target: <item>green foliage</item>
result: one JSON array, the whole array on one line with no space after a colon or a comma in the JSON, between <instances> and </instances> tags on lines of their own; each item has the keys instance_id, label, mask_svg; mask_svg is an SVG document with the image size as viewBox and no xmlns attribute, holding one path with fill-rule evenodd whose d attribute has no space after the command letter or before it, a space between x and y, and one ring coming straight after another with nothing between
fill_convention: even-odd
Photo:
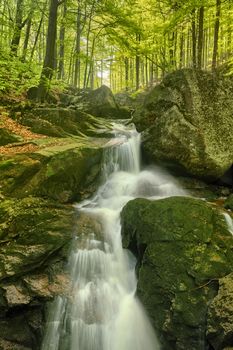
<instances>
[{"instance_id":1,"label":"green foliage","mask_svg":"<svg viewBox=\"0 0 233 350\"><path fill-rule=\"evenodd\" d=\"M148 87L160 80L165 74L179 68L190 67L194 66L193 47L198 51L200 38L204 38L203 43L201 68L210 69L212 64L215 39L216 9L216 0L110 0L63 0L58 7L56 54L54 60L53 80L49 82L48 88L52 88L55 82L56 87L62 89L64 84L95 88L103 84L111 85L112 90L134 90L136 85L136 76L139 75L139 88ZM49 10L50 0L5 0L0 3L0 48L4 48L0 54L0 93L8 93L15 90L20 93L33 85L37 85L43 64L45 60L46 44L52 42L46 39L49 17ZM219 35L217 39L217 66L232 60L231 55L233 48L232 32L233 28L233 5L232 1L221 0L220 23ZM21 22L18 27L19 41L11 57L12 42L15 37L17 26L17 17ZM203 33L199 33L199 13L200 7L204 7L204 20ZM19 1L23 4L21 18L17 13L17 5ZM76 47L79 39L80 47ZM136 59L139 64L136 68Z\"/></svg>"},{"instance_id":2,"label":"green foliage","mask_svg":"<svg viewBox=\"0 0 233 350\"><path fill-rule=\"evenodd\" d=\"M1 52L0 55L0 93L8 94L12 93L16 94L20 94L32 86L37 85L38 81L38 73L39 71L35 64L31 64L22 62L18 57L14 57L7 53Z\"/></svg>"}]
</instances>

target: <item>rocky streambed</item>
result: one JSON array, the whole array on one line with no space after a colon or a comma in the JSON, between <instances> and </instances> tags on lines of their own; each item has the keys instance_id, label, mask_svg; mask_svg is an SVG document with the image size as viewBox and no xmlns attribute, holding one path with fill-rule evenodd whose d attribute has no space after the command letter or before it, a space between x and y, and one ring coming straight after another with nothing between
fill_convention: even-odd
<instances>
[{"instance_id":1,"label":"rocky streambed","mask_svg":"<svg viewBox=\"0 0 233 350\"><path fill-rule=\"evenodd\" d=\"M143 106L138 106L135 100L129 107L120 108L107 88L97 92L98 108L97 117L92 115L96 99L91 96L93 102L88 103L87 96L80 103L80 97L63 95L59 105L33 107L20 109L14 108L13 112L1 108L0 189L0 349L29 350L39 349L43 334L47 307L56 295L66 293L69 286L69 278L66 269L68 252L74 231L90 232L93 224L81 217L77 217L72 204L88 197L95 192L99 182L103 149L111 136L112 131L109 117L130 116L129 110L137 107L134 117L137 126L143 133L143 147L145 158L167 165L177 175L180 182L191 195L199 198L173 197L152 202L144 199L136 199L126 205L122 212L122 233L124 246L133 251L138 260L138 295L147 309L164 350L192 350L229 349L233 344L233 330L232 309L233 237L229 227L232 215L231 171L225 183L219 180L225 172L231 168L233 158L231 148L225 153L226 145L231 145L231 136L232 116L228 102L232 92L230 83L218 80L214 88L216 95L212 115L209 101L198 98L202 94L199 82L206 77L191 71L178 72L179 80L169 77L158 87L147 95ZM225 139L213 129L222 123ZM211 79L217 79L208 76L208 83L212 86ZM191 81L189 91L184 87Z\"/></svg>"}]
</instances>

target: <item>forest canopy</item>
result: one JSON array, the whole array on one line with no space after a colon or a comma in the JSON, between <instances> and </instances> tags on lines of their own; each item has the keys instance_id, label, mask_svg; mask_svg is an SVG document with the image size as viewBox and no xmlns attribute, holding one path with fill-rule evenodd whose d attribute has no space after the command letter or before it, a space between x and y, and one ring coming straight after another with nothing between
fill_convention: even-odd
<instances>
[{"instance_id":1,"label":"forest canopy","mask_svg":"<svg viewBox=\"0 0 233 350\"><path fill-rule=\"evenodd\" d=\"M104 84L109 85L114 92L125 90L133 91L150 86L158 81L167 73L180 68L189 67L201 69L214 70L219 66L226 63L231 64L233 15L233 0L227 0L119 0L0 0L0 93L9 93L13 91L22 92L33 86L39 86L42 100L46 90L52 86L61 88L68 85L80 88L95 88Z\"/></svg>"}]
</instances>

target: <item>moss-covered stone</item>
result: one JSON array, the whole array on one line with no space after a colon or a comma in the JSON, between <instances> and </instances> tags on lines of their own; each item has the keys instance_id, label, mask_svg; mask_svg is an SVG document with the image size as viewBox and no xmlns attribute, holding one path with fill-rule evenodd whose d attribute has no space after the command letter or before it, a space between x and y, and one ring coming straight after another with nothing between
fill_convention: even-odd
<instances>
[{"instance_id":1,"label":"moss-covered stone","mask_svg":"<svg viewBox=\"0 0 233 350\"><path fill-rule=\"evenodd\" d=\"M144 149L150 158L157 161L168 164L172 167L177 166L192 175L211 180L219 178L232 166L233 142L232 130L233 122L232 111L233 107L232 90L232 82L230 78L217 77L209 73L188 69L184 69L173 73L167 76L160 85L155 87L146 97L143 110L135 116L135 121L139 129L144 131Z\"/></svg>"},{"instance_id":2,"label":"moss-covered stone","mask_svg":"<svg viewBox=\"0 0 233 350\"><path fill-rule=\"evenodd\" d=\"M0 127L0 146L3 146L9 144L9 143L13 143L22 141L22 138L20 136L13 133L12 133L6 129Z\"/></svg>"},{"instance_id":3,"label":"moss-covered stone","mask_svg":"<svg viewBox=\"0 0 233 350\"><path fill-rule=\"evenodd\" d=\"M61 202L66 202L80 198L85 191L87 194L93 191L94 184L99 174L102 155L102 142L95 142L95 140L90 140L70 138L58 139L51 145L46 146L46 141L42 140L45 146L30 154L25 154L5 155L0 157L0 177L2 194L19 198L27 196L31 194L57 199ZM34 142L40 144L40 139Z\"/></svg>"},{"instance_id":4,"label":"moss-covered stone","mask_svg":"<svg viewBox=\"0 0 233 350\"><path fill-rule=\"evenodd\" d=\"M72 222L73 209L57 205L52 202L43 200L39 198L30 197L19 200L7 200L0 202L0 255L1 259L0 266L0 280L10 277L24 274L44 264L50 255L62 248L71 238L73 220Z\"/></svg>"},{"instance_id":5,"label":"moss-covered stone","mask_svg":"<svg viewBox=\"0 0 233 350\"><path fill-rule=\"evenodd\" d=\"M42 335L43 310L45 302L52 299L55 295L66 293L69 287L69 279L66 273L65 268L76 219L74 208L71 206L59 204L53 201L29 196L22 199L9 199L0 201L0 326L0 348L5 349L39 349Z\"/></svg>"},{"instance_id":6,"label":"moss-covered stone","mask_svg":"<svg viewBox=\"0 0 233 350\"><path fill-rule=\"evenodd\" d=\"M224 207L227 209L229 209L233 210L233 194L231 194L226 200L224 203Z\"/></svg>"},{"instance_id":7,"label":"moss-covered stone","mask_svg":"<svg viewBox=\"0 0 233 350\"><path fill-rule=\"evenodd\" d=\"M163 349L170 350L177 349L181 350L190 349L194 350L207 349L207 341L205 336L208 304L213 299L217 292L217 281L232 271L233 267L233 238L227 227L224 217L221 212L204 201L186 197L172 197L156 201L151 201L144 199L138 199L131 201L124 207L121 215L123 242L124 246L130 248L137 256L139 260L138 277L138 293L147 309L163 345Z\"/></svg>"},{"instance_id":8,"label":"moss-covered stone","mask_svg":"<svg viewBox=\"0 0 233 350\"><path fill-rule=\"evenodd\" d=\"M66 137L71 135L84 136L92 136L96 137L105 136L109 136L111 129L110 123L103 119L99 118L98 119L91 115L79 110L68 108L55 107L51 108L36 108L29 110L24 110L20 118L20 122L24 125L29 126L33 132L39 133L54 137Z\"/></svg>"},{"instance_id":9,"label":"moss-covered stone","mask_svg":"<svg viewBox=\"0 0 233 350\"><path fill-rule=\"evenodd\" d=\"M107 118L114 119L121 119L130 118L130 110L123 107L119 107L115 100L114 96L109 87L104 85L99 88L95 90L91 91L85 96L83 100L86 104L85 110L89 113L97 117Z\"/></svg>"},{"instance_id":10,"label":"moss-covered stone","mask_svg":"<svg viewBox=\"0 0 233 350\"><path fill-rule=\"evenodd\" d=\"M208 321L207 336L211 344L215 350L219 350L224 349L233 344L233 272L227 276L219 280L219 288L217 296L214 298L209 307L208 314Z\"/></svg>"}]
</instances>

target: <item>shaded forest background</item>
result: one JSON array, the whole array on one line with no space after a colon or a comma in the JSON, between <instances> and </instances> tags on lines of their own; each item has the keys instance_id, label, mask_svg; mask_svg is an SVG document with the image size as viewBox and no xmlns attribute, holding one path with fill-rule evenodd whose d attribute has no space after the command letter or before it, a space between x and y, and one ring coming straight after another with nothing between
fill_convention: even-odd
<instances>
[{"instance_id":1,"label":"shaded forest background","mask_svg":"<svg viewBox=\"0 0 233 350\"><path fill-rule=\"evenodd\" d=\"M132 91L151 86L157 82L167 73L180 68L189 67L212 70L225 63L232 64L233 39L232 35L233 21L233 0L190 0L184 1L162 0L26 0L0 0L0 93L21 93L33 86L39 86L39 99L43 99L48 89L70 85L79 88L96 88L106 83L114 92L124 90Z\"/></svg>"}]
</instances>

